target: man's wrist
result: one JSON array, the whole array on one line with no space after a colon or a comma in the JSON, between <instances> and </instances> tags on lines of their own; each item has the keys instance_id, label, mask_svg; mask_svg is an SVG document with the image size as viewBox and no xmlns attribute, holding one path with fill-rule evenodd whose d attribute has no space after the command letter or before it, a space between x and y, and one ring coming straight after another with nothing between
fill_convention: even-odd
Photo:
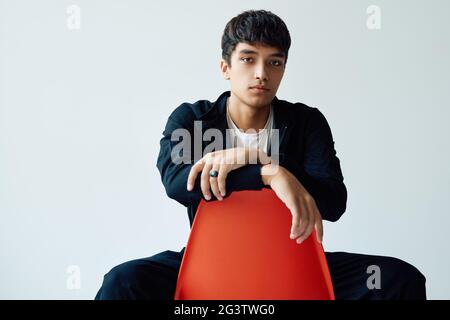
<instances>
[{"instance_id":1,"label":"man's wrist","mask_svg":"<svg viewBox=\"0 0 450 320\"><path fill-rule=\"evenodd\" d=\"M266 164L261 167L261 179L264 185L269 187L274 176L278 175L281 171L282 167L276 164L272 164L268 163L270 164Z\"/></svg>"}]
</instances>

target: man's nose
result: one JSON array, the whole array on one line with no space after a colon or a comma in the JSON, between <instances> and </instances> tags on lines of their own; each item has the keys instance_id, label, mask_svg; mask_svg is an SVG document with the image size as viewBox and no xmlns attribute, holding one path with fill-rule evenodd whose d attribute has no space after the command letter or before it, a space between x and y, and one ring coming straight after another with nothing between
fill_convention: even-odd
<instances>
[{"instance_id":1,"label":"man's nose","mask_svg":"<svg viewBox=\"0 0 450 320\"><path fill-rule=\"evenodd\" d=\"M262 64L258 64L255 68L255 78L260 80L263 81L267 81L268 79L268 75L265 64L260 63Z\"/></svg>"}]
</instances>

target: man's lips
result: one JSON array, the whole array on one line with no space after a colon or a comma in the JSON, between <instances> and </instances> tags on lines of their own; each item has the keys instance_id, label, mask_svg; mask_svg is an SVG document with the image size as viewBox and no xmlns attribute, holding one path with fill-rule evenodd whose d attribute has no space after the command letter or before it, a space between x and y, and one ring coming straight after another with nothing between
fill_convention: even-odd
<instances>
[{"instance_id":1,"label":"man's lips","mask_svg":"<svg viewBox=\"0 0 450 320\"><path fill-rule=\"evenodd\" d=\"M256 89L268 91L269 89L263 86L254 86L249 88L254 89Z\"/></svg>"}]
</instances>

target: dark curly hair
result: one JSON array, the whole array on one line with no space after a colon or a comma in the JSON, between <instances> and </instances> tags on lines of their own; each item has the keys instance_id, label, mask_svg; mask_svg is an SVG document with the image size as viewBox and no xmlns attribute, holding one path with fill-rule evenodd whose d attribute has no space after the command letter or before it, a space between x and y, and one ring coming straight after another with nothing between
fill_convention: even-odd
<instances>
[{"instance_id":1,"label":"dark curly hair","mask_svg":"<svg viewBox=\"0 0 450 320\"><path fill-rule=\"evenodd\" d=\"M237 44L241 42L251 44L260 43L269 46L275 47L285 53L285 66L287 61L288 53L291 43L290 35L286 25L281 18L269 11L263 10L249 10L243 12L229 21L226 26L223 33L221 43L222 53L222 57L231 68L231 55Z\"/></svg>"}]
</instances>

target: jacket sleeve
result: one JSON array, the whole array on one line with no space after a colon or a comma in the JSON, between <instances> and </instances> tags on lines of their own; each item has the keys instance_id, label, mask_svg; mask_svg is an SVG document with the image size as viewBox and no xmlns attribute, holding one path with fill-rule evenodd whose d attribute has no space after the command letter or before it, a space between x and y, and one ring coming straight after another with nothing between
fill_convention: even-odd
<instances>
[{"instance_id":1,"label":"jacket sleeve","mask_svg":"<svg viewBox=\"0 0 450 320\"><path fill-rule=\"evenodd\" d=\"M304 162L303 166L285 154L280 154L279 163L297 177L302 184L314 198L323 219L334 222L338 220L346 210L347 192L340 166L340 162L336 155L332 133L325 117L317 108L313 108L312 114L307 124L304 132L305 136L305 141Z\"/></svg>"},{"instance_id":2,"label":"jacket sleeve","mask_svg":"<svg viewBox=\"0 0 450 320\"><path fill-rule=\"evenodd\" d=\"M157 167L160 173L162 182L169 197L177 201L187 207L200 201L203 197L200 186L200 175L197 177L192 191L187 191L187 180L190 170L194 163L193 156L190 161L173 161L172 156L172 152L174 148L180 141L178 140L172 141L172 133L177 129L185 129L189 132L191 139L191 155L194 155L194 143L193 139L194 135L194 127L193 123L195 119L191 110L181 104L170 116L163 132L163 136L160 141L160 150L157 162ZM226 197L230 195L232 191L249 190L261 190L264 186L261 177L261 165L255 164L249 164L229 173L226 180ZM212 198L210 201L217 200L211 192Z\"/></svg>"}]
</instances>

